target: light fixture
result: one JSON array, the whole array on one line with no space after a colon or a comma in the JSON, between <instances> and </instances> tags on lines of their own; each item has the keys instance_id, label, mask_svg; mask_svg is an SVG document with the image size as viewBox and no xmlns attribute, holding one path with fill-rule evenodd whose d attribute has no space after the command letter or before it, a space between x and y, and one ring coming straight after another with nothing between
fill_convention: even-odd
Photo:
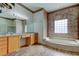
<instances>
[{"instance_id":1,"label":"light fixture","mask_svg":"<svg viewBox=\"0 0 79 59\"><path fill-rule=\"evenodd\" d=\"M11 8L14 7L16 5L13 3L0 3L0 7L3 8L13 9Z\"/></svg>"},{"instance_id":2,"label":"light fixture","mask_svg":"<svg viewBox=\"0 0 79 59\"><path fill-rule=\"evenodd\" d=\"M5 12L9 10L10 10L15 7L15 3L0 3L0 13L4 12L5 10Z\"/></svg>"}]
</instances>

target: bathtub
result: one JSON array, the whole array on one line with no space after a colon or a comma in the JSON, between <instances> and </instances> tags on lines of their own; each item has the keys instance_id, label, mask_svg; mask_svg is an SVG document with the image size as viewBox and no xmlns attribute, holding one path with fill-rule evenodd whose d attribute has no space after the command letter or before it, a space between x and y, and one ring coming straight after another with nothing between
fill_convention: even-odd
<instances>
[{"instance_id":1,"label":"bathtub","mask_svg":"<svg viewBox=\"0 0 79 59\"><path fill-rule=\"evenodd\" d=\"M46 45L48 45L54 48L65 50L75 52L79 52L79 40L75 39L51 39L48 37L46 37L44 41Z\"/></svg>"}]
</instances>

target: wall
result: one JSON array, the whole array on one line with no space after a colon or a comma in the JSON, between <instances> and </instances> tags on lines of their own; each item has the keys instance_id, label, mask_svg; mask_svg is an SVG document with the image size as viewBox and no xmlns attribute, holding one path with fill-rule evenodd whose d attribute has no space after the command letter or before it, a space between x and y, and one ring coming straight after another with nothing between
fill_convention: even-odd
<instances>
[{"instance_id":1,"label":"wall","mask_svg":"<svg viewBox=\"0 0 79 59\"><path fill-rule=\"evenodd\" d=\"M20 20L16 20L16 33L21 34L23 30L22 27L22 21Z\"/></svg>"},{"instance_id":2,"label":"wall","mask_svg":"<svg viewBox=\"0 0 79 59\"><path fill-rule=\"evenodd\" d=\"M53 37L57 37L70 38L78 38L78 22L79 10L79 6L76 6L68 8L61 10L59 10L59 11L48 14L48 26L47 24L48 28L48 37L52 38ZM68 33L67 34L63 34L59 33L59 34L54 33L54 20L60 20L61 19L68 19Z\"/></svg>"},{"instance_id":3,"label":"wall","mask_svg":"<svg viewBox=\"0 0 79 59\"><path fill-rule=\"evenodd\" d=\"M38 33L39 37L39 43L43 43L44 36L45 38L46 36L46 31L47 33L46 26L47 28L46 24L47 18L46 19L46 14L44 10L41 10L41 11L34 13L33 15L34 19L33 17L34 21L34 32Z\"/></svg>"}]
</instances>

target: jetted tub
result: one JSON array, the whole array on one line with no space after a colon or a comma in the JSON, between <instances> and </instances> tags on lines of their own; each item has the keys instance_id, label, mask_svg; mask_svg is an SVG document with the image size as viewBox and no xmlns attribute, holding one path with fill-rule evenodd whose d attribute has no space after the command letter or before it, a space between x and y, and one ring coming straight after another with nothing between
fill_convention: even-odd
<instances>
[{"instance_id":1,"label":"jetted tub","mask_svg":"<svg viewBox=\"0 0 79 59\"><path fill-rule=\"evenodd\" d=\"M46 37L45 40L45 44L58 49L61 49L74 52L79 52L79 40L75 39L67 39L69 38L63 39L51 39L48 37Z\"/></svg>"}]
</instances>

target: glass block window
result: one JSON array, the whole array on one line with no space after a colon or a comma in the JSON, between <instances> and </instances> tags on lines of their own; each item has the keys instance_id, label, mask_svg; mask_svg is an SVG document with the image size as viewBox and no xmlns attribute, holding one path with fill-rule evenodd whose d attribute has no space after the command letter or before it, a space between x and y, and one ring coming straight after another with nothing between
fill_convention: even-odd
<instances>
[{"instance_id":1,"label":"glass block window","mask_svg":"<svg viewBox=\"0 0 79 59\"><path fill-rule=\"evenodd\" d=\"M55 20L54 23L54 32L57 33L68 33L68 19L62 19L60 20Z\"/></svg>"}]
</instances>

